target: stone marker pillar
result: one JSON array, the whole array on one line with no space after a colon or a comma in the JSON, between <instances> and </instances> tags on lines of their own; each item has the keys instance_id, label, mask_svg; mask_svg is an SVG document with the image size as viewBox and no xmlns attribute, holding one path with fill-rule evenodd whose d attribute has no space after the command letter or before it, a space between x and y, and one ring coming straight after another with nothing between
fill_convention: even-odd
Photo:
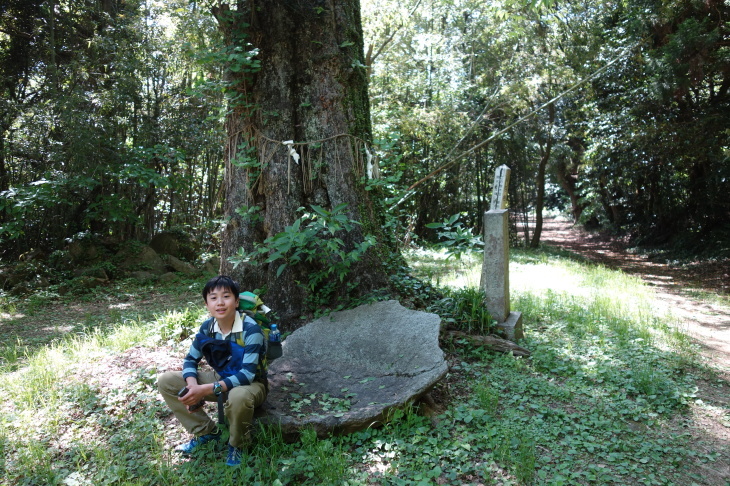
<instances>
[{"instance_id":1,"label":"stone marker pillar","mask_svg":"<svg viewBox=\"0 0 730 486\"><path fill-rule=\"evenodd\" d=\"M490 209L484 216L484 255L481 282L481 286L485 294L485 303L489 312L510 340L520 339L524 337L521 312L510 312L509 275L509 241L508 212L505 208L510 174L510 170L507 166L503 165L496 169L494 186Z\"/></svg>"},{"instance_id":2,"label":"stone marker pillar","mask_svg":"<svg viewBox=\"0 0 730 486\"><path fill-rule=\"evenodd\" d=\"M510 313L509 292L509 244L508 221L508 209L493 209L484 213L484 256L481 280L486 299L487 308L492 316L499 323L506 321Z\"/></svg>"}]
</instances>

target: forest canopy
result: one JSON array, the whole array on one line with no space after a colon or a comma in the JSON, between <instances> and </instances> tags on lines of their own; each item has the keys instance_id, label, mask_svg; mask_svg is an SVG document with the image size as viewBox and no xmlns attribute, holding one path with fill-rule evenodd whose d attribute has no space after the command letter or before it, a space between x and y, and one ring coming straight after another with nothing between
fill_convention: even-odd
<instances>
[{"instance_id":1,"label":"forest canopy","mask_svg":"<svg viewBox=\"0 0 730 486\"><path fill-rule=\"evenodd\" d=\"M459 216L459 221L479 235L495 168L504 164L512 169L509 205L516 223L547 208L565 211L579 223L624 233L645 244L677 243L699 250L727 251L730 238L730 148L728 4L720 0L554 2L550 1L412 0L361 0L366 59L362 68L368 75L374 141L381 177L371 187L389 210L385 220L401 244L435 239L427 224ZM9 0L0 5L0 253L5 262L31 250L62 253L68 242L91 238L147 241L160 231L181 231L193 236L203 249L217 252L223 207L225 119L233 94L225 72L241 53L227 51L209 4L185 1L93 0ZM525 244L539 245L539 232L519 235Z\"/></svg>"}]
</instances>

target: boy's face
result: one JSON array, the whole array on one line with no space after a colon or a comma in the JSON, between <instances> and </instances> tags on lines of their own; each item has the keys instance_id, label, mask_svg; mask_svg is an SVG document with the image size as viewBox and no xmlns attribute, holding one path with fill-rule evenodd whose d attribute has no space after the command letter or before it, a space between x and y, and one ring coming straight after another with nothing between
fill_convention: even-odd
<instances>
[{"instance_id":1,"label":"boy's face","mask_svg":"<svg viewBox=\"0 0 730 486\"><path fill-rule=\"evenodd\" d=\"M215 317L220 323L232 323L235 318L235 313L239 304L239 299L235 297L234 293L225 288L217 287L210 292L206 298L206 306L211 316Z\"/></svg>"}]
</instances>

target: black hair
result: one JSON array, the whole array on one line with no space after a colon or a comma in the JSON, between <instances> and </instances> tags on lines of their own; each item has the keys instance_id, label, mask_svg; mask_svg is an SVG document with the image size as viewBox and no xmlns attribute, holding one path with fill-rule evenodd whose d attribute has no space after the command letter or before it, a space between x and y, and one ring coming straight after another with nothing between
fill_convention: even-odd
<instances>
[{"instance_id":1,"label":"black hair","mask_svg":"<svg viewBox=\"0 0 730 486\"><path fill-rule=\"evenodd\" d=\"M205 285L202 291L202 295L205 302L207 302L207 295L217 288L221 288L229 291L235 295L236 299L238 299L240 294L240 287L238 283L229 276L220 275L209 280Z\"/></svg>"}]
</instances>

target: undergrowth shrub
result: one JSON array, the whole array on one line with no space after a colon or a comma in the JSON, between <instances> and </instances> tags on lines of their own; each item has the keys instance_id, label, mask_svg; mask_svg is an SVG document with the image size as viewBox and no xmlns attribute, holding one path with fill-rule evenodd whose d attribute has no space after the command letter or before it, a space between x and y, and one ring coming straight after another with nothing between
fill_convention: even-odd
<instances>
[{"instance_id":1,"label":"undergrowth shrub","mask_svg":"<svg viewBox=\"0 0 730 486\"><path fill-rule=\"evenodd\" d=\"M185 340L196 333L200 325L202 319L205 315L205 311L201 308L187 308L181 311L173 311L159 317L151 323L151 330L157 334L160 343L174 344Z\"/></svg>"},{"instance_id":2,"label":"undergrowth shrub","mask_svg":"<svg viewBox=\"0 0 730 486\"><path fill-rule=\"evenodd\" d=\"M261 244L256 244L254 250L248 253L242 248L234 255L229 258L235 267L242 263L258 266L270 263L277 263L277 278L288 267L299 266L305 268L306 280L297 283L306 289L313 299L310 303L311 310L316 310L344 287L349 291L355 287L346 280L352 266L360 260L368 249L376 243L373 235L365 235L363 241L348 245L346 241L348 236L359 223L349 218L345 212L347 205L341 204L329 211L317 205L311 205L311 212L304 212L294 223L275 235L268 238Z\"/></svg>"},{"instance_id":3,"label":"undergrowth shrub","mask_svg":"<svg viewBox=\"0 0 730 486\"><path fill-rule=\"evenodd\" d=\"M305 428L300 437L301 445L291 452L289 457L281 458L281 480L286 483L297 484L311 484L332 485L341 484L346 479L349 466L349 460L348 455L338 439L319 440L314 430Z\"/></svg>"},{"instance_id":4,"label":"undergrowth shrub","mask_svg":"<svg viewBox=\"0 0 730 486\"><path fill-rule=\"evenodd\" d=\"M446 288L442 290L443 297L430 303L427 307L428 311L440 315L443 324L450 328L464 331L469 333L485 335L495 331L496 323L485 306L485 296L483 290L470 287L456 289Z\"/></svg>"}]
</instances>

